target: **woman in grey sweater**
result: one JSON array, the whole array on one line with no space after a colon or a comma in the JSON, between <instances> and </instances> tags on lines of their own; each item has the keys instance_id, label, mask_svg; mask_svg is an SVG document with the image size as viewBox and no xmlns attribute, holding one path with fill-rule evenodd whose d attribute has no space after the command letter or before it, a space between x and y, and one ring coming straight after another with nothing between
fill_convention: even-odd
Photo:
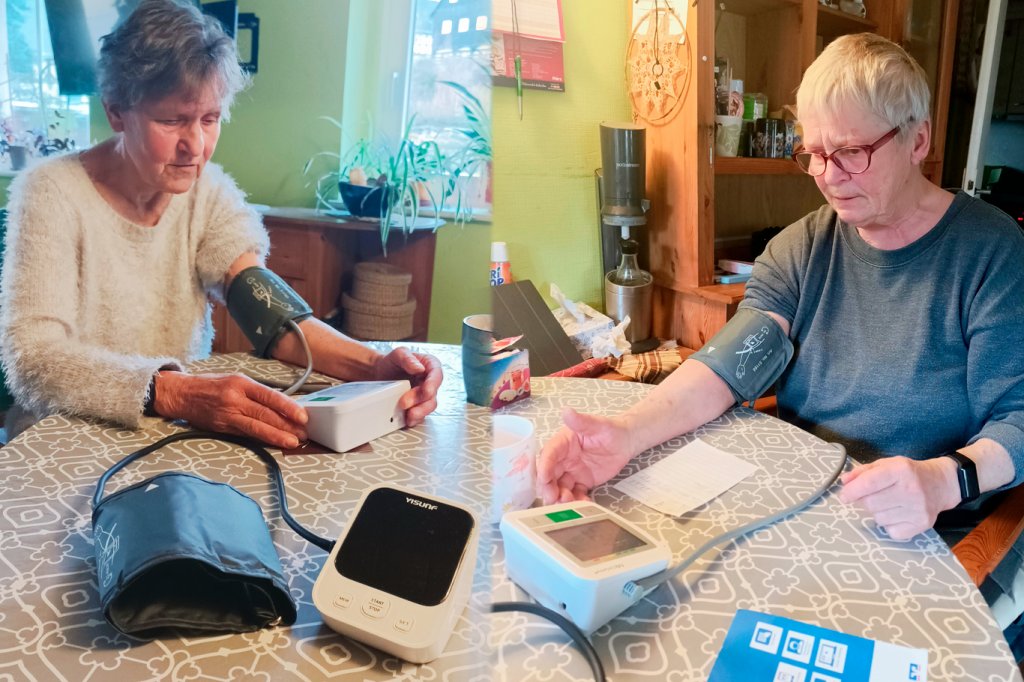
<instances>
[{"instance_id":1,"label":"woman in grey sweater","mask_svg":"<svg viewBox=\"0 0 1024 682\"><path fill-rule=\"evenodd\" d=\"M216 22L192 6L170 0L143 0L129 17L103 41L99 65L102 100L114 136L81 153L48 160L21 174L12 185L4 266L0 283L0 327L3 366L16 403L5 424L12 436L48 413L94 416L135 428L144 413L188 420L194 427L253 436L278 447L295 447L305 435L306 412L290 398L241 375L188 374L182 364L209 353L211 345L210 298L222 301L232 278L247 267L262 265L270 244L260 219L230 177L209 161L233 98L246 84L233 44ZM408 378L414 387L400 401L412 426L434 409L442 371L436 358L399 349L384 355L352 340L312 317L301 322L318 370L345 380ZM273 357L303 365L306 357L295 334L286 334L273 348Z\"/></svg>"},{"instance_id":2,"label":"woman in grey sweater","mask_svg":"<svg viewBox=\"0 0 1024 682\"><path fill-rule=\"evenodd\" d=\"M976 496L1024 483L1024 320L1019 299L1024 288L1024 236L1008 215L963 193L952 194L929 182L920 171L931 144L929 92L924 71L903 49L875 34L846 35L829 44L806 72L796 97L805 146L794 155L801 168L814 177L827 205L785 229L757 260L738 314L725 328L736 338L760 341L771 333L781 339L775 356L793 359L776 367L779 416L826 439L843 443L850 455L866 464L843 475L839 498L864 508L893 539L906 540L943 522L942 512L977 505ZM716 360L732 352L715 337L636 406L611 420L567 411L564 426L544 447L537 467L545 501L576 499L614 476L639 452L700 426L745 398ZM991 601L1009 590L1024 548L1017 546L992 577L998 584L985 594ZM735 328L736 321L757 318L757 333Z\"/></svg>"}]
</instances>

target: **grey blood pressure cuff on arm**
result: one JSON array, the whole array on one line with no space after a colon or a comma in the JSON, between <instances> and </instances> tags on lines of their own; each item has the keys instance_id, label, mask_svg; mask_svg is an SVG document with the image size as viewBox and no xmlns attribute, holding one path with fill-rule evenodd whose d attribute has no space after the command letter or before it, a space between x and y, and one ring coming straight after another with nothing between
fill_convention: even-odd
<instances>
[{"instance_id":1,"label":"grey blood pressure cuff on arm","mask_svg":"<svg viewBox=\"0 0 1024 682\"><path fill-rule=\"evenodd\" d=\"M764 312L751 308L740 308L724 327L701 349L689 357L708 366L727 384L738 402L752 402L762 395L780 376L793 356L794 348L778 323Z\"/></svg>"},{"instance_id":2,"label":"grey blood pressure cuff on arm","mask_svg":"<svg viewBox=\"0 0 1024 682\"><path fill-rule=\"evenodd\" d=\"M289 321L297 322L310 316L312 312L310 307L285 281L268 269L258 266L253 266L238 273L231 282L226 297L227 309L254 347L256 355L269 358L275 344L287 330Z\"/></svg>"}]
</instances>

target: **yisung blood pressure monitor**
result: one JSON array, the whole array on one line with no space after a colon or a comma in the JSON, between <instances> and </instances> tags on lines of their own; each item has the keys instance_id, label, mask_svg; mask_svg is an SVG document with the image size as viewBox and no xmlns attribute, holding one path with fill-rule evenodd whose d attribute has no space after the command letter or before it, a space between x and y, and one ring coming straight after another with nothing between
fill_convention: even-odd
<instances>
[{"instance_id":1,"label":"yisung blood pressure monitor","mask_svg":"<svg viewBox=\"0 0 1024 682\"><path fill-rule=\"evenodd\" d=\"M440 656L469 598L477 555L478 526L472 511L457 503L392 485L379 485L365 492L353 518L331 552L313 587L313 601L328 626L341 633L413 663L424 663Z\"/></svg>"},{"instance_id":2,"label":"yisung blood pressure monitor","mask_svg":"<svg viewBox=\"0 0 1024 682\"><path fill-rule=\"evenodd\" d=\"M507 513L500 522L507 571L511 579L543 605L565 615L587 634L594 631L635 602L622 591L628 582L658 573L666 567L672 556L668 547L616 514L591 501L559 504Z\"/></svg>"}]
</instances>

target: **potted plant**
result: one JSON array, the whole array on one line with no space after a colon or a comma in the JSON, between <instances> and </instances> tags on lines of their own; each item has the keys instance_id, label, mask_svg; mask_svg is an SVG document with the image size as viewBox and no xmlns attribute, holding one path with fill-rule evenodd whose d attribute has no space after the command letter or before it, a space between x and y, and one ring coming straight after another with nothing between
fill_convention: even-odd
<instances>
[{"instance_id":1,"label":"potted plant","mask_svg":"<svg viewBox=\"0 0 1024 682\"><path fill-rule=\"evenodd\" d=\"M31 132L23 130L19 127L13 118L7 117L0 124L2 131L2 152L10 158L10 170L17 171L25 167L30 149L35 139Z\"/></svg>"},{"instance_id":2,"label":"potted plant","mask_svg":"<svg viewBox=\"0 0 1024 682\"><path fill-rule=\"evenodd\" d=\"M407 135L414 121L410 120L402 137L395 146L365 138L359 140L343 154L319 152L308 160L302 174L308 175L318 159L327 158L336 166L318 177L314 185L318 210L336 210L336 197L340 198L352 216L380 220L382 243L385 247L392 224L399 222L404 232L411 232L422 206L429 208L437 222L456 186L448 171L448 162L434 141L415 142ZM341 129L340 121L324 116L320 118Z\"/></svg>"},{"instance_id":3,"label":"potted plant","mask_svg":"<svg viewBox=\"0 0 1024 682\"><path fill-rule=\"evenodd\" d=\"M465 126L455 130L463 141L462 147L450 157L450 170L458 191L454 192L454 210L456 222L461 224L472 218L473 207L471 202L464 200L469 193L465 186L486 169L489 178L493 156L491 120L481 100L462 84L451 81L441 81L442 84L453 89L459 97L466 122ZM489 184L485 196L490 203Z\"/></svg>"},{"instance_id":4,"label":"potted plant","mask_svg":"<svg viewBox=\"0 0 1024 682\"><path fill-rule=\"evenodd\" d=\"M14 117L6 117L0 124L0 152L9 156L11 170L16 171L24 168L30 156L43 157L76 149L75 139L64 128L61 122L65 116L59 111L53 111L55 120L44 129L24 129Z\"/></svg>"},{"instance_id":5,"label":"potted plant","mask_svg":"<svg viewBox=\"0 0 1024 682\"><path fill-rule=\"evenodd\" d=\"M307 176L318 160L327 158L332 168L317 178L315 194L317 210L337 210L336 198L340 198L353 216L380 220L382 242L385 246L392 225L399 223L406 234L411 230L422 209L429 209L438 225L442 212L449 212L456 224L462 224L474 217L471 184L491 162L492 150L490 119L481 101L463 85L450 81L440 81L444 85L453 89L460 100L466 123L453 131L463 144L447 156L434 140L414 140L410 134L416 117L411 117L397 145L368 138L360 139L343 153L320 152L308 160L302 173ZM322 115L322 118L341 130L341 122Z\"/></svg>"}]
</instances>

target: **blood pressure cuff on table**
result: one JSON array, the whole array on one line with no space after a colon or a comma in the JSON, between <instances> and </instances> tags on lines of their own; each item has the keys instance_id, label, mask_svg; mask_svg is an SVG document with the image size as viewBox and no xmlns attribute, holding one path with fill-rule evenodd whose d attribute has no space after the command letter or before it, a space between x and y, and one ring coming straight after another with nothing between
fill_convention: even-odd
<instances>
[{"instance_id":1,"label":"blood pressure cuff on table","mask_svg":"<svg viewBox=\"0 0 1024 682\"><path fill-rule=\"evenodd\" d=\"M751 308L740 308L724 327L701 349L689 357L703 363L715 372L730 388L738 403L752 402L759 397L779 378L793 356L794 348L778 323L764 312Z\"/></svg>"},{"instance_id":2,"label":"blood pressure cuff on table","mask_svg":"<svg viewBox=\"0 0 1024 682\"><path fill-rule=\"evenodd\" d=\"M168 628L203 634L246 632L296 620L296 609L260 507L255 501L232 487L183 472L166 472L107 496L94 505L92 521L101 604L105 617L119 632L140 637L155 637ZM103 478L96 496L102 494Z\"/></svg>"},{"instance_id":3,"label":"blood pressure cuff on table","mask_svg":"<svg viewBox=\"0 0 1024 682\"><path fill-rule=\"evenodd\" d=\"M227 310L253 345L256 354L261 357L269 357L277 341L286 333L289 321L297 322L313 314L310 306L280 277L268 269L258 266L252 266L238 273L231 282L226 295Z\"/></svg>"}]
</instances>

